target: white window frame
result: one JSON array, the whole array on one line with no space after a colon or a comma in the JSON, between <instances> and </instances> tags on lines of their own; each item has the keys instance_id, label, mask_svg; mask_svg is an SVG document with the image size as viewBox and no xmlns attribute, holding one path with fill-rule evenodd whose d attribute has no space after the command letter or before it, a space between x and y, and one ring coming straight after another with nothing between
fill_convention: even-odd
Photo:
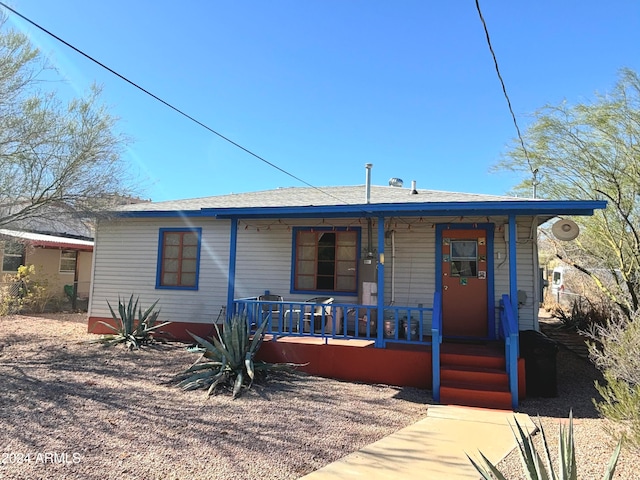
<instances>
[{"instance_id":1,"label":"white window frame","mask_svg":"<svg viewBox=\"0 0 640 480\"><path fill-rule=\"evenodd\" d=\"M60 254L59 273L75 273L76 269L77 257L77 252L74 250L60 250ZM70 262L72 259L74 268L70 269L67 268L63 269L63 262ZM65 257L65 254L70 254L74 256L72 258L68 256Z\"/></svg>"}]
</instances>

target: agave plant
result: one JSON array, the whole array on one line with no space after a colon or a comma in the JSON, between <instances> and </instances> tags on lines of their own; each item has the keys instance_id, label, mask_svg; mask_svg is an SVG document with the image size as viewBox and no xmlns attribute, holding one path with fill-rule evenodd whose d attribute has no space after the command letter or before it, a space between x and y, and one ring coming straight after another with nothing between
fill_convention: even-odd
<instances>
[{"instance_id":1,"label":"agave plant","mask_svg":"<svg viewBox=\"0 0 640 480\"><path fill-rule=\"evenodd\" d=\"M129 300L126 304L119 298L118 315L114 310L108 301L107 302L112 316L116 325L114 326L102 321L97 322L114 331L113 334L103 335L95 341L103 344L107 346L123 343L130 349L137 349L142 345L146 345L155 341L154 335L158 332L159 329L171 323L167 321L156 325L156 322L161 310L153 311L159 300L156 300L144 313L139 305L139 296L134 302L132 294Z\"/></svg>"},{"instance_id":2,"label":"agave plant","mask_svg":"<svg viewBox=\"0 0 640 480\"><path fill-rule=\"evenodd\" d=\"M570 411L568 431L560 424L559 439L559 472L554 471L550 455L548 443L542 425L539 427L543 444L546 467L543 463L542 459L535 446L532 439L515 419L517 433L513 431L518 443L520 456L527 480L577 480L577 468L575 454L573 431L573 419ZM485 455L480 452L482 460L480 464L467 455L467 457L484 480L506 480L505 476L489 461ZM612 480L620 452L622 443L620 441L613 453L603 477L604 480Z\"/></svg>"},{"instance_id":3,"label":"agave plant","mask_svg":"<svg viewBox=\"0 0 640 480\"><path fill-rule=\"evenodd\" d=\"M199 345L188 350L201 353L201 357L185 371L178 376L179 381L178 386L186 390L192 390L200 388L207 388L207 396L213 394L218 386L233 385L232 394L235 399L245 384L250 388L257 372L278 368L291 368L294 364L272 364L264 362L254 362L254 357L262 342L268 318L260 325L255 333L251 335L246 317L242 316L234 316L226 322L221 333L215 323L216 335L209 341L189 332Z\"/></svg>"}]
</instances>

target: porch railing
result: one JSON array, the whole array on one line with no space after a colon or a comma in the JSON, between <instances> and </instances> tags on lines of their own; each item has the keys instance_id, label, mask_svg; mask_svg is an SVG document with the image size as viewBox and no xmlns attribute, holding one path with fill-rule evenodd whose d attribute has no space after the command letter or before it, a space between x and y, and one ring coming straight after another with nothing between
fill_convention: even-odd
<instances>
[{"instance_id":1,"label":"porch railing","mask_svg":"<svg viewBox=\"0 0 640 480\"><path fill-rule=\"evenodd\" d=\"M509 296L505 294L500 301L500 312L501 336L504 340L505 348L506 368L509 379L509 384L512 401L512 409L518 408L518 368L519 346L519 331L516 312Z\"/></svg>"},{"instance_id":2,"label":"porch railing","mask_svg":"<svg viewBox=\"0 0 640 480\"><path fill-rule=\"evenodd\" d=\"M389 343L404 343L426 345L431 344L433 308L400 306L387 306L383 307L382 324L378 325L378 306L352 304L332 302L327 304L295 301L276 301L258 300L259 297L235 298L231 314L246 316L249 323L254 328L267 319L266 333L273 335L275 340L280 336L321 337L327 344L329 339L360 339L374 341L376 346L383 348Z\"/></svg>"}]
</instances>

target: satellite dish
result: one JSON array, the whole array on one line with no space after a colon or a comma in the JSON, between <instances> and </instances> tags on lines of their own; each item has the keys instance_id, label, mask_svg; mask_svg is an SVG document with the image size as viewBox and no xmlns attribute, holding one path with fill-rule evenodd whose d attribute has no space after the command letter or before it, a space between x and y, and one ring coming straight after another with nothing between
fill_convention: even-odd
<instances>
[{"instance_id":1,"label":"satellite dish","mask_svg":"<svg viewBox=\"0 0 640 480\"><path fill-rule=\"evenodd\" d=\"M561 219L553 224L552 229L551 228L553 234L558 240L565 241L569 241L574 239L578 236L579 232L579 228L577 224L571 220L567 219Z\"/></svg>"}]
</instances>

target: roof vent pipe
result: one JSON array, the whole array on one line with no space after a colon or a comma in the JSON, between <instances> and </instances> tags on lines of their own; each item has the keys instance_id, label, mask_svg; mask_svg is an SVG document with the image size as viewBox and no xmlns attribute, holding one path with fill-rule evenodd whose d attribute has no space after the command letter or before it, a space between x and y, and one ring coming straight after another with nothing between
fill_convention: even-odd
<instances>
[{"instance_id":1,"label":"roof vent pipe","mask_svg":"<svg viewBox=\"0 0 640 480\"><path fill-rule=\"evenodd\" d=\"M418 192L416 188L416 182L417 181L413 180L411 182L411 189L410 194L418 194Z\"/></svg>"},{"instance_id":2,"label":"roof vent pipe","mask_svg":"<svg viewBox=\"0 0 640 480\"><path fill-rule=\"evenodd\" d=\"M365 200L368 205L370 202L371 179L371 169L373 165L374 164L368 163L366 165L365 163L366 173L365 193L366 197Z\"/></svg>"}]
</instances>

